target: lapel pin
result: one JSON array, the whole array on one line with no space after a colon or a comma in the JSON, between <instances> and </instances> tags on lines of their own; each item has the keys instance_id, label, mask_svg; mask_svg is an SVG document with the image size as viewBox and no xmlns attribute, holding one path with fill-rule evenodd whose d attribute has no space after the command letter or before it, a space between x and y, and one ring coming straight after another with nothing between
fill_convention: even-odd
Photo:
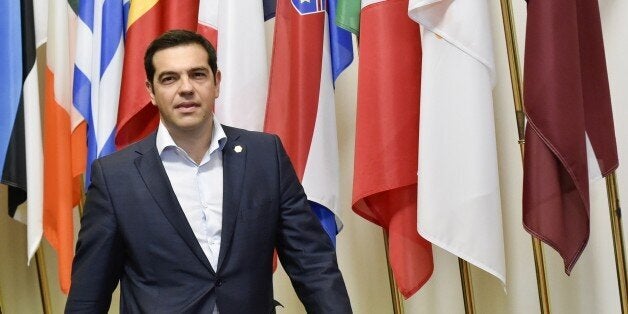
<instances>
[{"instance_id":1,"label":"lapel pin","mask_svg":"<svg viewBox=\"0 0 628 314\"><path fill-rule=\"evenodd\" d=\"M243 148L241 147L243 146L237 145L234 147L234 151L237 153L238 153L242 152Z\"/></svg>"}]
</instances>

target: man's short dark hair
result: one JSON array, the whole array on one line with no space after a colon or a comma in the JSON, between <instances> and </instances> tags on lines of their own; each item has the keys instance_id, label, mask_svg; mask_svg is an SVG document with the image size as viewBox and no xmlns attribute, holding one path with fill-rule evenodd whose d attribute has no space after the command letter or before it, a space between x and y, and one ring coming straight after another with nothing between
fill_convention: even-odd
<instances>
[{"instance_id":1,"label":"man's short dark hair","mask_svg":"<svg viewBox=\"0 0 628 314\"><path fill-rule=\"evenodd\" d=\"M153 62L153 58L155 53L161 50L178 46L196 44L202 46L206 51L208 55L208 62L209 66L212 71L215 81L215 77L217 70L217 63L216 50L208 40L201 35L191 31L185 30L177 29L167 31L157 38L150 44L145 53L144 60L145 71L148 80L152 84L155 73L155 68Z\"/></svg>"}]
</instances>

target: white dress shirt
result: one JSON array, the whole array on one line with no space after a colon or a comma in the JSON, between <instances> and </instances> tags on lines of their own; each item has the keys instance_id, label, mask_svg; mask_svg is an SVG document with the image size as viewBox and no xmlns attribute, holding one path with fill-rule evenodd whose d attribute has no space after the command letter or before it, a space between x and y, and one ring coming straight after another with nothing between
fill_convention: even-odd
<instances>
[{"instance_id":1,"label":"white dress shirt","mask_svg":"<svg viewBox=\"0 0 628 314\"><path fill-rule=\"evenodd\" d=\"M220 124L214 117L213 124L212 138L209 148L198 165L182 148L178 147L161 121L159 125L156 137L156 146L172 187L180 205L201 247L214 270L216 270L221 242L222 216L223 210L223 173L222 150L226 142L226 136Z\"/></svg>"}]
</instances>

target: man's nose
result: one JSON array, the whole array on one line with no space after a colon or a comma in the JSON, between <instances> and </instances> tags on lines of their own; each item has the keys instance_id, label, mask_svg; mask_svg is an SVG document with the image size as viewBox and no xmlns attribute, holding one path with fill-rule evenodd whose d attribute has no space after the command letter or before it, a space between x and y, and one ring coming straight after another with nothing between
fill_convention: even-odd
<instances>
[{"instance_id":1,"label":"man's nose","mask_svg":"<svg viewBox=\"0 0 628 314\"><path fill-rule=\"evenodd\" d=\"M192 83L189 77L187 76L183 76L181 79L181 83L179 87L179 93L182 94L189 94L193 93L193 88Z\"/></svg>"}]
</instances>

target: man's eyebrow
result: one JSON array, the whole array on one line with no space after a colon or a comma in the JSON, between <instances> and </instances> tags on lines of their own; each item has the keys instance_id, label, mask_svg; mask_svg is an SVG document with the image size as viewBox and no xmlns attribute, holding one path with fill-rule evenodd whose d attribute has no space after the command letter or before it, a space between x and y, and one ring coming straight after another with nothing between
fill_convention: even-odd
<instances>
[{"instance_id":1,"label":"man's eyebrow","mask_svg":"<svg viewBox=\"0 0 628 314\"><path fill-rule=\"evenodd\" d=\"M207 67L201 66L197 67L191 68L185 71L188 72L194 72L201 71L209 73L210 71L211 70ZM163 71L165 72L158 73L157 78L159 79L167 75L178 75L178 72L174 71Z\"/></svg>"},{"instance_id":2,"label":"man's eyebrow","mask_svg":"<svg viewBox=\"0 0 628 314\"><path fill-rule=\"evenodd\" d=\"M157 77L160 78L164 77L162 76L171 75L176 75L177 73L173 71L166 71L159 73Z\"/></svg>"},{"instance_id":3,"label":"man's eyebrow","mask_svg":"<svg viewBox=\"0 0 628 314\"><path fill-rule=\"evenodd\" d=\"M209 72L210 69L207 67L195 67L188 70L188 72L202 71Z\"/></svg>"}]
</instances>

